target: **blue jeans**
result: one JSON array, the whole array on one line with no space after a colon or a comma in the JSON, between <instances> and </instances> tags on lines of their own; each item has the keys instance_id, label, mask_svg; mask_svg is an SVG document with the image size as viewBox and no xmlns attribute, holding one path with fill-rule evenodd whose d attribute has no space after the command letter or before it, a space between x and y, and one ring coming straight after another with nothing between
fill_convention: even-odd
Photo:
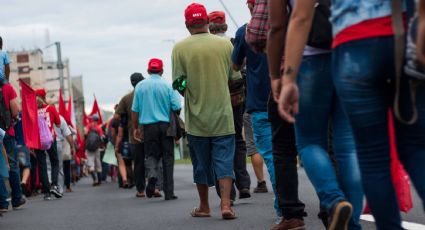
<instances>
[{"instance_id":1,"label":"blue jeans","mask_svg":"<svg viewBox=\"0 0 425 230\"><path fill-rule=\"evenodd\" d=\"M0 175L0 208L8 208L9 204L6 200L7 200L9 194L6 188L4 177Z\"/></svg>"},{"instance_id":2,"label":"blue jeans","mask_svg":"<svg viewBox=\"0 0 425 230\"><path fill-rule=\"evenodd\" d=\"M329 213L334 205L339 201L346 200L350 202L353 206L353 214L349 224L349 229L361 229L359 219L362 211L363 197L360 174L351 127L336 95L334 86L331 75L331 53L304 57L303 59L298 78L298 84L300 92L299 105L299 112L296 117L296 124L295 124L297 148L305 168L306 172L318 195L322 206ZM333 149L335 153L335 158L337 162L337 169L336 171L328 154L329 126L330 121L333 129Z\"/></svg>"},{"instance_id":3,"label":"blue jeans","mask_svg":"<svg viewBox=\"0 0 425 230\"><path fill-rule=\"evenodd\" d=\"M394 89L388 82L388 78L394 83L394 43L392 37L380 37L349 42L336 47L333 55L333 75L338 94L347 113L352 127L355 139L364 190L371 210L375 218L378 229L390 230L395 229L402 229L400 215L395 193L390 174L390 163L387 110L393 101ZM419 119L415 124L410 126L404 125L396 121L395 125L399 157L410 176L417 191L424 203L425 199L425 87L423 83L418 89L417 100ZM410 116L410 101L407 96L409 90L406 78L402 80L401 111L404 116Z\"/></svg>"},{"instance_id":4,"label":"blue jeans","mask_svg":"<svg viewBox=\"0 0 425 230\"><path fill-rule=\"evenodd\" d=\"M265 112L253 112L249 115L251 115L251 120L254 139L255 144L259 153L263 158L270 176L270 179L275 196L274 207L276 211L278 216L282 216L282 212L278 205L276 187L276 182L274 164L273 160L272 141L272 131L271 122L269 121L268 112L264 111Z\"/></svg>"},{"instance_id":5,"label":"blue jeans","mask_svg":"<svg viewBox=\"0 0 425 230\"><path fill-rule=\"evenodd\" d=\"M203 185L207 185L211 187L215 185L215 178L220 179L228 178L235 179L233 166L235 150L235 135L231 135L214 137L201 137L190 135L188 135L188 139L193 169L194 183Z\"/></svg>"},{"instance_id":6,"label":"blue jeans","mask_svg":"<svg viewBox=\"0 0 425 230\"><path fill-rule=\"evenodd\" d=\"M19 167L18 156L16 147L16 143L15 138L6 134L4 138L3 143L7 153L10 168L9 175L9 180L12 191L12 205L18 204L21 201L22 197L22 192L20 184L21 184L20 175L20 171ZM5 197L0 196L0 204L3 208L8 206L8 202L3 198ZM0 190L2 190L1 187Z\"/></svg>"}]
</instances>

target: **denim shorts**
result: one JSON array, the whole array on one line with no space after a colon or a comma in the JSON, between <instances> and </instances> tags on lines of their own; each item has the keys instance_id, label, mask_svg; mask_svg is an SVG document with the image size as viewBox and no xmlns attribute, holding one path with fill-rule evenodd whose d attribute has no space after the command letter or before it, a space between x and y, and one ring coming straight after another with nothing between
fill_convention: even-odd
<instances>
[{"instance_id":1,"label":"denim shorts","mask_svg":"<svg viewBox=\"0 0 425 230\"><path fill-rule=\"evenodd\" d=\"M257 153L258 153L258 151L255 145L253 134L251 119L251 116L247 113L245 113L244 116L244 131L246 146L247 152L247 156L251 156Z\"/></svg>"},{"instance_id":2,"label":"denim shorts","mask_svg":"<svg viewBox=\"0 0 425 230\"><path fill-rule=\"evenodd\" d=\"M216 180L227 178L235 179L233 165L234 165L235 139L235 135L231 135L214 137L201 137L190 135L188 137L191 160L192 159L194 183L198 184L207 185L211 187L215 185Z\"/></svg>"},{"instance_id":3,"label":"denim shorts","mask_svg":"<svg viewBox=\"0 0 425 230\"><path fill-rule=\"evenodd\" d=\"M17 145L16 148L17 150L19 163L21 167L26 168L31 168L30 152L28 148L25 146L21 145Z\"/></svg>"}]
</instances>

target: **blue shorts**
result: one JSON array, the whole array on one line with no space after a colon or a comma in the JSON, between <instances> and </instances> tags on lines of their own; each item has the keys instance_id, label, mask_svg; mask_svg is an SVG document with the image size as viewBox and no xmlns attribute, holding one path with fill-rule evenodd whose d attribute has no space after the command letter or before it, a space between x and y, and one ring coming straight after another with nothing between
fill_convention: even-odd
<instances>
[{"instance_id":1,"label":"blue shorts","mask_svg":"<svg viewBox=\"0 0 425 230\"><path fill-rule=\"evenodd\" d=\"M21 167L26 168L31 168L31 164L30 153L29 149L26 146L22 145L17 145L16 147L18 155L19 163Z\"/></svg>"},{"instance_id":2,"label":"blue shorts","mask_svg":"<svg viewBox=\"0 0 425 230\"><path fill-rule=\"evenodd\" d=\"M215 185L215 180L218 179L230 178L235 179L233 166L235 149L235 135L231 135L215 137L201 137L190 135L188 136L191 160L192 160L194 181L197 184L207 185L211 187Z\"/></svg>"}]
</instances>

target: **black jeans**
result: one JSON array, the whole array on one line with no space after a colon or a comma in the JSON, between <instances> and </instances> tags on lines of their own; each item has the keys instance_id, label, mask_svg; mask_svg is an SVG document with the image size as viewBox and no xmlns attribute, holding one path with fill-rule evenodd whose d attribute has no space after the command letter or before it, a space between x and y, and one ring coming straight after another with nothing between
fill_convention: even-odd
<instances>
[{"instance_id":1,"label":"black jeans","mask_svg":"<svg viewBox=\"0 0 425 230\"><path fill-rule=\"evenodd\" d=\"M142 143L139 143L135 144L131 144L131 149L132 157L134 161L134 170L135 182L136 188L138 192L144 192L145 188L145 157L144 144Z\"/></svg>"},{"instance_id":2,"label":"black jeans","mask_svg":"<svg viewBox=\"0 0 425 230\"><path fill-rule=\"evenodd\" d=\"M37 161L39 169L40 180L42 184L42 192L45 193L49 193L50 189L49 179L48 178L47 171L46 152L48 154L51 165L51 175L52 185L58 185L59 163L57 151L57 145L56 141L54 141L50 149L46 151L45 150L35 150L35 152L37 157Z\"/></svg>"},{"instance_id":3,"label":"black jeans","mask_svg":"<svg viewBox=\"0 0 425 230\"><path fill-rule=\"evenodd\" d=\"M162 157L163 169L163 189L165 198L171 198L174 194L174 182L173 178L174 168L174 141L173 137L167 136L167 130L170 123L160 122L143 126L144 130L144 147L146 156L145 163L146 171L148 179L153 178L158 179L160 175L159 168L160 170L159 163Z\"/></svg>"},{"instance_id":4,"label":"black jeans","mask_svg":"<svg viewBox=\"0 0 425 230\"><path fill-rule=\"evenodd\" d=\"M37 180L37 174L38 164L37 157L32 154L30 154L31 164L30 174L31 182L31 192L33 192L37 191L38 187Z\"/></svg>"},{"instance_id":5,"label":"black jeans","mask_svg":"<svg viewBox=\"0 0 425 230\"><path fill-rule=\"evenodd\" d=\"M101 181L106 181L110 170L110 165L106 163L103 162L103 158L105 154L105 150L101 151L100 151L102 162L101 164L102 166Z\"/></svg>"},{"instance_id":6,"label":"black jeans","mask_svg":"<svg viewBox=\"0 0 425 230\"><path fill-rule=\"evenodd\" d=\"M71 186L71 161L69 160L64 160L63 163L64 180L64 183L65 187L69 189Z\"/></svg>"},{"instance_id":7,"label":"black jeans","mask_svg":"<svg viewBox=\"0 0 425 230\"><path fill-rule=\"evenodd\" d=\"M235 145L234 166L235 180L234 184L238 190L245 189L249 189L251 184L251 180L246 168L246 155L247 153L246 144L242 134L243 130L243 124L244 104L232 107L233 111L233 115L235 130ZM234 186L232 186L231 197L232 200L235 200L236 194L236 190ZM218 181L216 181L216 190L218 195L220 196L220 192L219 188Z\"/></svg>"},{"instance_id":8,"label":"black jeans","mask_svg":"<svg viewBox=\"0 0 425 230\"><path fill-rule=\"evenodd\" d=\"M277 196L279 208L281 208L284 219L290 219L295 218L302 219L306 214L304 210L305 204L299 200L298 191L297 153L295 138L295 134L294 125L290 124L282 119L278 114L277 105L271 97L268 103L269 117L272 127L272 143L274 164L275 168L276 184Z\"/></svg>"}]
</instances>

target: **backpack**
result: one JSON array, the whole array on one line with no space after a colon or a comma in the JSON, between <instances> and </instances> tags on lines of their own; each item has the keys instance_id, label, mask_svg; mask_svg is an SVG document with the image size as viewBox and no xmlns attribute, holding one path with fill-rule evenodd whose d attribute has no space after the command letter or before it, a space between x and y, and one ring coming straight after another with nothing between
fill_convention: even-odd
<instances>
[{"instance_id":1,"label":"backpack","mask_svg":"<svg viewBox=\"0 0 425 230\"><path fill-rule=\"evenodd\" d=\"M12 126L12 116L9 108L7 108L3 94L3 83L0 83L0 128L6 131Z\"/></svg>"},{"instance_id":2,"label":"backpack","mask_svg":"<svg viewBox=\"0 0 425 230\"><path fill-rule=\"evenodd\" d=\"M329 20L331 16L331 0L318 0L316 1L314 17L312 23L307 42L307 45L315 48L326 49L331 49L332 45L333 38L332 29L332 25ZM292 7L288 1L288 7L290 13L292 11Z\"/></svg>"},{"instance_id":3,"label":"backpack","mask_svg":"<svg viewBox=\"0 0 425 230\"><path fill-rule=\"evenodd\" d=\"M48 126L45 115L45 113L42 109L43 112L39 112L38 115L38 122L40 138L40 149L43 150L49 150L51 147L53 143L53 136Z\"/></svg>"},{"instance_id":4,"label":"backpack","mask_svg":"<svg viewBox=\"0 0 425 230\"><path fill-rule=\"evenodd\" d=\"M94 152L98 150L100 148L102 141L100 136L93 127L92 127L87 135L85 143L86 150L87 150L90 152Z\"/></svg>"}]
</instances>

